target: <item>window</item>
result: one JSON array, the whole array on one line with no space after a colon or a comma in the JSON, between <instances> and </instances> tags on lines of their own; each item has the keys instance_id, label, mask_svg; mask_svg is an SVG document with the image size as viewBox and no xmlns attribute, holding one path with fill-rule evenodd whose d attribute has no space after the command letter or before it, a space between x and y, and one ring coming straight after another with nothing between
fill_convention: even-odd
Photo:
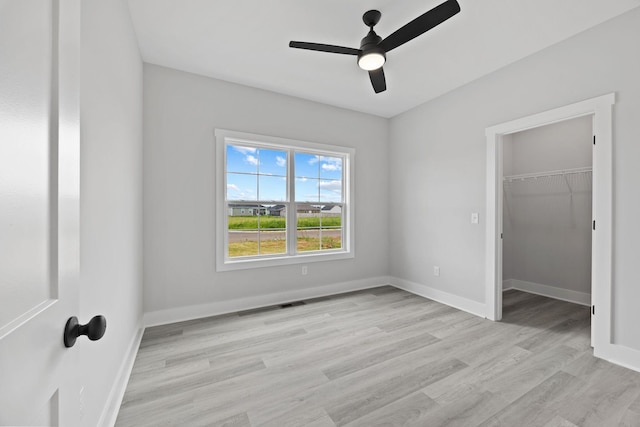
<instances>
[{"instance_id":1,"label":"window","mask_svg":"<svg viewBox=\"0 0 640 427\"><path fill-rule=\"evenodd\" d=\"M353 208L351 200L354 149L222 130L216 130L217 178L217 214L216 227L217 271L348 258L353 257Z\"/></svg>"}]
</instances>

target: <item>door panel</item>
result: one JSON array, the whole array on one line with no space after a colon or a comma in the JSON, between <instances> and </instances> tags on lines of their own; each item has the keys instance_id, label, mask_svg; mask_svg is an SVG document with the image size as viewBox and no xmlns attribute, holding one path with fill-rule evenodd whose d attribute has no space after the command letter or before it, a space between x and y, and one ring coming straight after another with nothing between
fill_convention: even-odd
<instances>
[{"instance_id":1,"label":"door panel","mask_svg":"<svg viewBox=\"0 0 640 427\"><path fill-rule=\"evenodd\" d=\"M51 228L49 198L49 111L51 102L52 26L52 3L29 1L22 2L2 0L0 8L0 39L3 43L0 85L0 115L2 122L0 129L0 195L2 202L0 213L0 252L2 283L0 290L0 299L3 303L3 308L0 312L0 329L24 313L51 297L49 233Z\"/></svg>"},{"instance_id":2,"label":"door panel","mask_svg":"<svg viewBox=\"0 0 640 427\"><path fill-rule=\"evenodd\" d=\"M0 425L79 425L79 391L73 373L77 351L63 347L62 334L67 318L78 313L79 227L79 78L80 9L78 0L0 0L0 237L0 367Z\"/></svg>"}]
</instances>

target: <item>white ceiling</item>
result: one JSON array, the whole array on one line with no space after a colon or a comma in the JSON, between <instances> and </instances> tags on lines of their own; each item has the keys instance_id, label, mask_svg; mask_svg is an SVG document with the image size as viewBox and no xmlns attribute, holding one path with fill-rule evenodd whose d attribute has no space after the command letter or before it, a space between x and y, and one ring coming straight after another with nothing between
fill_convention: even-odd
<instances>
[{"instance_id":1,"label":"white ceiling","mask_svg":"<svg viewBox=\"0 0 640 427\"><path fill-rule=\"evenodd\" d=\"M625 12L640 5L640 0L459 0L461 12L441 25L389 53L384 68L387 80L387 91L375 95L366 72L358 68L354 56L290 49L287 42L295 40L339 45L357 48L368 30L362 22L362 14L369 9L380 9L383 17L374 30L383 38L444 0L155 0L128 0L143 59L147 62L385 117L391 117Z\"/></svg>"}]
</instances>

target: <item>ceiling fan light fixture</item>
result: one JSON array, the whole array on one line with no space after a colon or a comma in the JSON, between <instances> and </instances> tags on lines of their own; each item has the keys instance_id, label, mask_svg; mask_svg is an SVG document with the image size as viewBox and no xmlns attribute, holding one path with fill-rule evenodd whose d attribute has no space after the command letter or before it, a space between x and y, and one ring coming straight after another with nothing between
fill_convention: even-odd
<instances>
[{"instance_id":1,"label":"ceiling fan light fixture","mask_svg":"<svg viewBox=\"0 0 640 427\"><path fill-rule=\"evenodd\" d=\"M358 57L358 66L362 69L368 71L376 70L383 66L386 60L385 55L379 52L371 52Z\"/></svg>"},{"instance_id":2,"label":"ceiling fan light fixture","mask_svg":"<svg viewBox=\"0 0 640 427\"><path fill-rule=\"evenodd\" d=\"M295 41L289 42L289 47L324 52L357 56L357 63L360 68L367 71L375 93L386 91L386 81L383 66L386 61L386 54L392 50L410 41L442 23L461 11L457 0L445 0L444 2L419 16L392 33L384 39L377 35L374 29L382 16L379 10L370 10L365 12L362 18L364 24L369 28L369 33L361 40L360 49L341 46Z\"/></svg>"}]
</instances>

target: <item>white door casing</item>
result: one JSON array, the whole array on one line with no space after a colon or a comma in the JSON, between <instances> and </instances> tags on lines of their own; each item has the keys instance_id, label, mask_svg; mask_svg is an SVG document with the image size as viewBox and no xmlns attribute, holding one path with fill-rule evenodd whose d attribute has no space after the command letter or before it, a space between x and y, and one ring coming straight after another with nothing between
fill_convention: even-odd
<instances>
[{"instance_id":1,"label":"white door casing","mask_svg":"<svg viewBox=\"0 0 640 427\"><path fill-rule=\"evenodd\" d=\"M597 315L592 315L592 345L596 356L602 355L612 344L611 336L612 254L612 178L613 174L612 153L612 113L615 100L615 93L605 95L490 127L486 129L487 153L486 271L485 284L486 317L491 320L500 320L502 316L502 196L503 192L502 149L502 136L586 115L593 115L593 125L595 141L593 156L593 190L592 215L597 224L592 236L592 305L596 307Z\"/></svg>"},{"instance_id":2,"label":"white door casing","mask_svg":"<svg viewBox=\"0 0 640 427\"><path fill-rule=\"evenodd\" d=\"M79 164L80 0L0 0L0 380L0 425L47 425L80 426L78 378L75 371L77 351L63 345L63 329L68 318L78 312L79 247Z\"/></svg>"}]
</instances>

